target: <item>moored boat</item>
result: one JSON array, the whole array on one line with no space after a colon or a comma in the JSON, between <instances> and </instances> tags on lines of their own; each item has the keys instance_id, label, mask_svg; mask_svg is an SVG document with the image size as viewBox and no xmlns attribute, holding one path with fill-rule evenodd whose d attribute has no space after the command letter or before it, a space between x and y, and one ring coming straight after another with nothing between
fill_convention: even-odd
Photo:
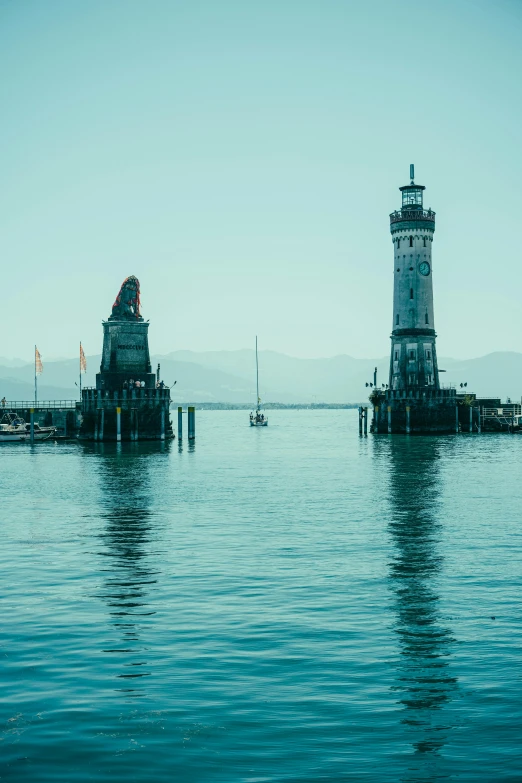
<instances>
[{"instance_id":1,"label":"moored boat","mask_svg":"<svg viewBox=\"0 0 522 783\"><path fill-rule=\"evenodd\" d=\"M31 425L25 422L24 418L7 410L0 420L0 443L9 442L25 442L31 440ZM56 431L56 427L40 427L39 423L34 423L34 439L39 441L49 439Z\"/></svg>"}]
</instances>

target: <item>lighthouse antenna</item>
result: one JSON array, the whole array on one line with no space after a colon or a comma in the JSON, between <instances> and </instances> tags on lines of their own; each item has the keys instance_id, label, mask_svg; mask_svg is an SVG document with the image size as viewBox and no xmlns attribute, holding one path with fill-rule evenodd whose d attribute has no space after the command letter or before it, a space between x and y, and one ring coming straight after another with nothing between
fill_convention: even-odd
<instances>
[{"instance_id":1,"label":"lighthouse antenna","mask_svg":"<svg viewBox=\"0 0 522 783\"><path fill-rule=\"evenodd\" d=\"M411 184L414 184L414 164L410 164L410 174Z\"/></svg>"}]
</instances>

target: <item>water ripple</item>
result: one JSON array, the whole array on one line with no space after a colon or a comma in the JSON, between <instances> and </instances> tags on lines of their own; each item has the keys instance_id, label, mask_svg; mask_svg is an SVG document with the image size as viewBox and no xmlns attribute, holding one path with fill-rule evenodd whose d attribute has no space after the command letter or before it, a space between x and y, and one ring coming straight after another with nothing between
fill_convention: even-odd
<instances>
[{"instance_id":1,"label":"water ripple","mask_svg":"<svg viewBox=\"0 0 522 783\"><path fill-rule=\"evenodd\" d=\"M265 432L251 432L241 412L199 413L197 444L45 445L2 451L3 538L0 556L4 610L0 651L3 691L0 731L0 779L46 783L182 781L200 783L343 781L517 781L522 767L519 732L522 719L520 591L520 503L515 477L522 464L522 438L502 436L395 437L357 438L355 412L275 411Z\"/></svg>"}]
</instances>

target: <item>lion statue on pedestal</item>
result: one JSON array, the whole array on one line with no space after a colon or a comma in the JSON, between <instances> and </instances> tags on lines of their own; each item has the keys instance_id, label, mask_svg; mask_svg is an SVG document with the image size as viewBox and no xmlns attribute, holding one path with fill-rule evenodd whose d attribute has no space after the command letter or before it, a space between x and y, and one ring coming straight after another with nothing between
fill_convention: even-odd
<instances>
[{"instance_id":1,"label":"lion statue on pedestal","mask_svg":"<svg viewBox=\"0 0 522 783\"><path fill-rule=\"evenodd\" d=\"M139 281L135 276L131 275L125 279L121 286L119 293L112 307L112 313L108 320L143 320L140 311L140 285Z\"/></svg>"}]
</instances>

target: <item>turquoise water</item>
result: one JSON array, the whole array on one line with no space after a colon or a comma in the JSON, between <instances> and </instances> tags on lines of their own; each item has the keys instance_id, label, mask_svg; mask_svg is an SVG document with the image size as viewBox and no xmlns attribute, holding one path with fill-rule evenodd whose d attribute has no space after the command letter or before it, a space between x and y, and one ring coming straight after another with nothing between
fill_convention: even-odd
<instances>
[{"instance_id":1,"label":"turquoise water","mask_svg":"<svg viewBox=\"0 0 522 783\"><path fill-rule=\"evenodd\" d=\"M505 435L422 437L381 436L358 439L355 411L272 411L268 429L248 428L248 412L197 412L197 446L171 444L12 444L1 449L2 531L0 562L2 584L0 781L260 782L265 781L522 781L522 689L520 593L522 437Z\"/></svg>"}]
</instances>

